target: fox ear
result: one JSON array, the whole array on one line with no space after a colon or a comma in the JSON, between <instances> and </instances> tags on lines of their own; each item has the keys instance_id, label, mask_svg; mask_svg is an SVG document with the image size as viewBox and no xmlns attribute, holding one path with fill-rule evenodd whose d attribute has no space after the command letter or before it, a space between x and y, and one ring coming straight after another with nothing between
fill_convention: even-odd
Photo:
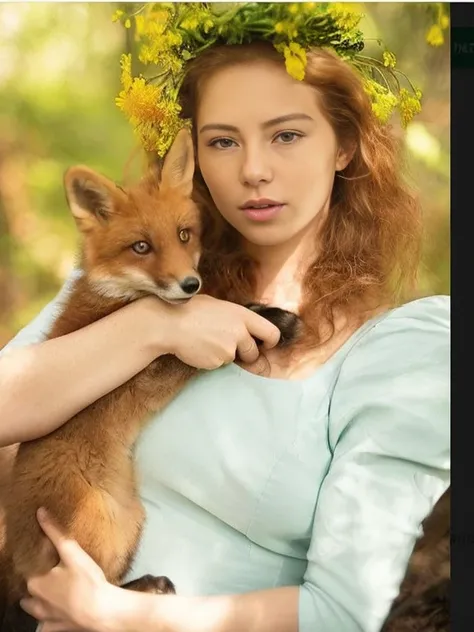
<instances>
[{"instance_id":1,"label":"fox ear","mask_svg":"<svg viewBox=\"0 0 474 632\"><path fill-rule=\"evenodd\" d=\"M195 168L193 143L190 132L186 129L182 129L178 133L171 147L165 157L161 174L161 182L162 186L173 188L181 188L186 195L191 195L193 186L193 177Z\"/></svg>"},{"instance_id":2,"label":"fox ear","mask_svg":"<svg viewBox=\"0 0 474 632\"><path fill-rule=\"evenodd\" d=\"M161 181L162 166L155 156L151 156L148 161L147 167L146 171L144 175L141 179L141 183L150 194L159 190Z\"/></svg>"},{"instance_id":3,"label":"fox ear","mask_svg":"<svg viewBox=\"0 0 474 632\"><path fill-rule=\"evenodd\" d=\"M115 183L85 166L76 166L68 169L64 176L64 184L69 207L81 231L86 232L100 224L107 223L115 209L120 198L127 195Z\"/></svg>"}]
</instances>

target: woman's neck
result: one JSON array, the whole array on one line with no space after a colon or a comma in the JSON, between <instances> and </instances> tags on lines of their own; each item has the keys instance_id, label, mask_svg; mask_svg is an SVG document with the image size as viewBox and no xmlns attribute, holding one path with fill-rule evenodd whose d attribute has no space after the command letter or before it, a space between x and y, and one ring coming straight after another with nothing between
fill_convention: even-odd
<instances>
[{"instance_id":1,"label":"woman's neck","mask_svg":"<svg viewBox=\"0 0 474 632\"><path fill-rule=\"evenodd\" d=\"M257 293L255 300L267 303L296 312L301 302L302 285L305 274L309 266L316 259L317 249L315 244L314 233L302 237L298 236L294 240L273 246L256 246L252 244L247 244L247 252L258 261L259 265L257 281Z\"/></svg>"}]
</instances>

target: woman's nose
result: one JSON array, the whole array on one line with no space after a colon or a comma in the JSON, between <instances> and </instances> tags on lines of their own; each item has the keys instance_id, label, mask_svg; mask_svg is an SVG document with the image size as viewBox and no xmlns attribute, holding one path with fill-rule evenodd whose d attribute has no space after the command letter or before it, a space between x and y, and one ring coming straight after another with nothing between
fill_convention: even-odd
<instances>
[{"instance_id":1,"label":"woman's nose","mask_svg":"<svg viewBox=\"0 0 474 632\"><path fill-rule=\"evenodd\" d=\"M243 154L240 177L241 177L241 183L248 186L257 186L259 183L271 181L273 177L273 171L270 163L270 159L266 152L261 148L252 148L251 150L247 149Z\"/></svg>"}]
</instances>

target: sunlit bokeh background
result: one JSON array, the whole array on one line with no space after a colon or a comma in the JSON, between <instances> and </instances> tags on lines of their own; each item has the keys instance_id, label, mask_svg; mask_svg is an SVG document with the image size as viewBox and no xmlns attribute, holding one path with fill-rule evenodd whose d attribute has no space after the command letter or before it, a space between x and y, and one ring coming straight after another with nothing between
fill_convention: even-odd
<instances>
[{"instance_id":1,"label":"sunlit bokeh background","mask_svg":"<svg viewBox=\"0 0 474 632\"><path fill-rule=\"evenodd\" d=\"M84 163L117 180L121 179L125 166L136 146L130 126L113 102L119 91L119 56L131 45L129 32L110 19L118 5L114 3L0 3L0 348L55 295L74 264L77 242L75 226L68 211L62 186L63 171L71 164ZM437 46L427 44L426 36L434 21L426 3L361 3L364 12L363 29L369 38L381 37L397 57L398 64L424 92L423 111L403 132L395 116L393 122L398 132L404 136L409 158L410 178L420 193L424 209L426 230L424 259L421 271L421 290L425 293L450 293L449 244L450 86L449 29L443 32L445 41Z\"/></svg>"}]
</instances>

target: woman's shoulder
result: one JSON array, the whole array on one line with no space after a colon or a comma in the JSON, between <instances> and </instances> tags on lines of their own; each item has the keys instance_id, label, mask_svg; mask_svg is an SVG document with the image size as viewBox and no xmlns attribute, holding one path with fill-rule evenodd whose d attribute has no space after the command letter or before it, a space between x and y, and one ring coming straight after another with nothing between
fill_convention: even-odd
<instances>
[{"instance_id":1,"label":"woman's shoulder","mask_svg":"<svg viewBox=\"0 0 474 632\"><path fill-rule=\"evenodd\" d=\"M412 324L420 326L423 324L436 326L443 330L450 330L450 295L433 295L410 301L389 311L384 319L388 325L393 327L400 326L403 321L413 321Z\"/></svg>"},{"instance_id":2,"label":"woman's shoulder","mask_svg":"<svg viewBox=\"0 0 474 632\"><path fill-rule=\"evenodd\" d=\"M446 360L449 354L450 344L450 297L446 295L436 295L417 299L385 311L368 321L357 330L342 348L339 359L339 381L347 376L353 378L362 377L369 366L376 369L377 373L389 376L400 371L408 372L423 361L429 371L428 357L438 355Z\"/></svg>"},{"instance_id":3,"label":"woman's shoulder","mask_svg":"<svg viewBox=\"0 0 474 632\"><path fill-rule=\"evenodd\" d=\"M368 353L373 352L380 360L381 354L396 355L401 354L405 356L415 353L420 353L425 346L450 345L450 297L446 295L435 295L416 299L389 310L369 321L362 327L346 359L352 358L363 352Z\"/></svg>"},{"instance_id":4,"label":"woman's shoulder","mask_svg":"<svg viewBox=\"0 0 474 632\"><path fill-rule=\"evenodd\" d=\"M332 396L331 408L332 436L336 442L349 423L359 420L357 425L366 432L372 432L372 425L377 426L381 420L390 427L392 439L396 436L398 427L401 431L400 436L409 441L417 426L426 440L428 428L436 428L436 434L442 437L443 445L447 444L449 433L450 375L450 301L448 296L431 296L412 301L389 311L367 324L341 363Z\"/></svg>"},{"instance_id":5,"label":"woman's shoulder","mask_svg":"<svg viewBox=\"0 0 474 632\"><path fill-rule=\"evenodd\" d=\"M450 296L438 295L416 299L388 311L367 322L357 333L340 363L337 380L332 398L339 399L344 398L347 403L369 398L373 399L381 394L390 392L401 399L408 393L411 398L414 389L430 391L437 389L446 396L449 381L450 361Z\"/></svg>"}]
</instances>

